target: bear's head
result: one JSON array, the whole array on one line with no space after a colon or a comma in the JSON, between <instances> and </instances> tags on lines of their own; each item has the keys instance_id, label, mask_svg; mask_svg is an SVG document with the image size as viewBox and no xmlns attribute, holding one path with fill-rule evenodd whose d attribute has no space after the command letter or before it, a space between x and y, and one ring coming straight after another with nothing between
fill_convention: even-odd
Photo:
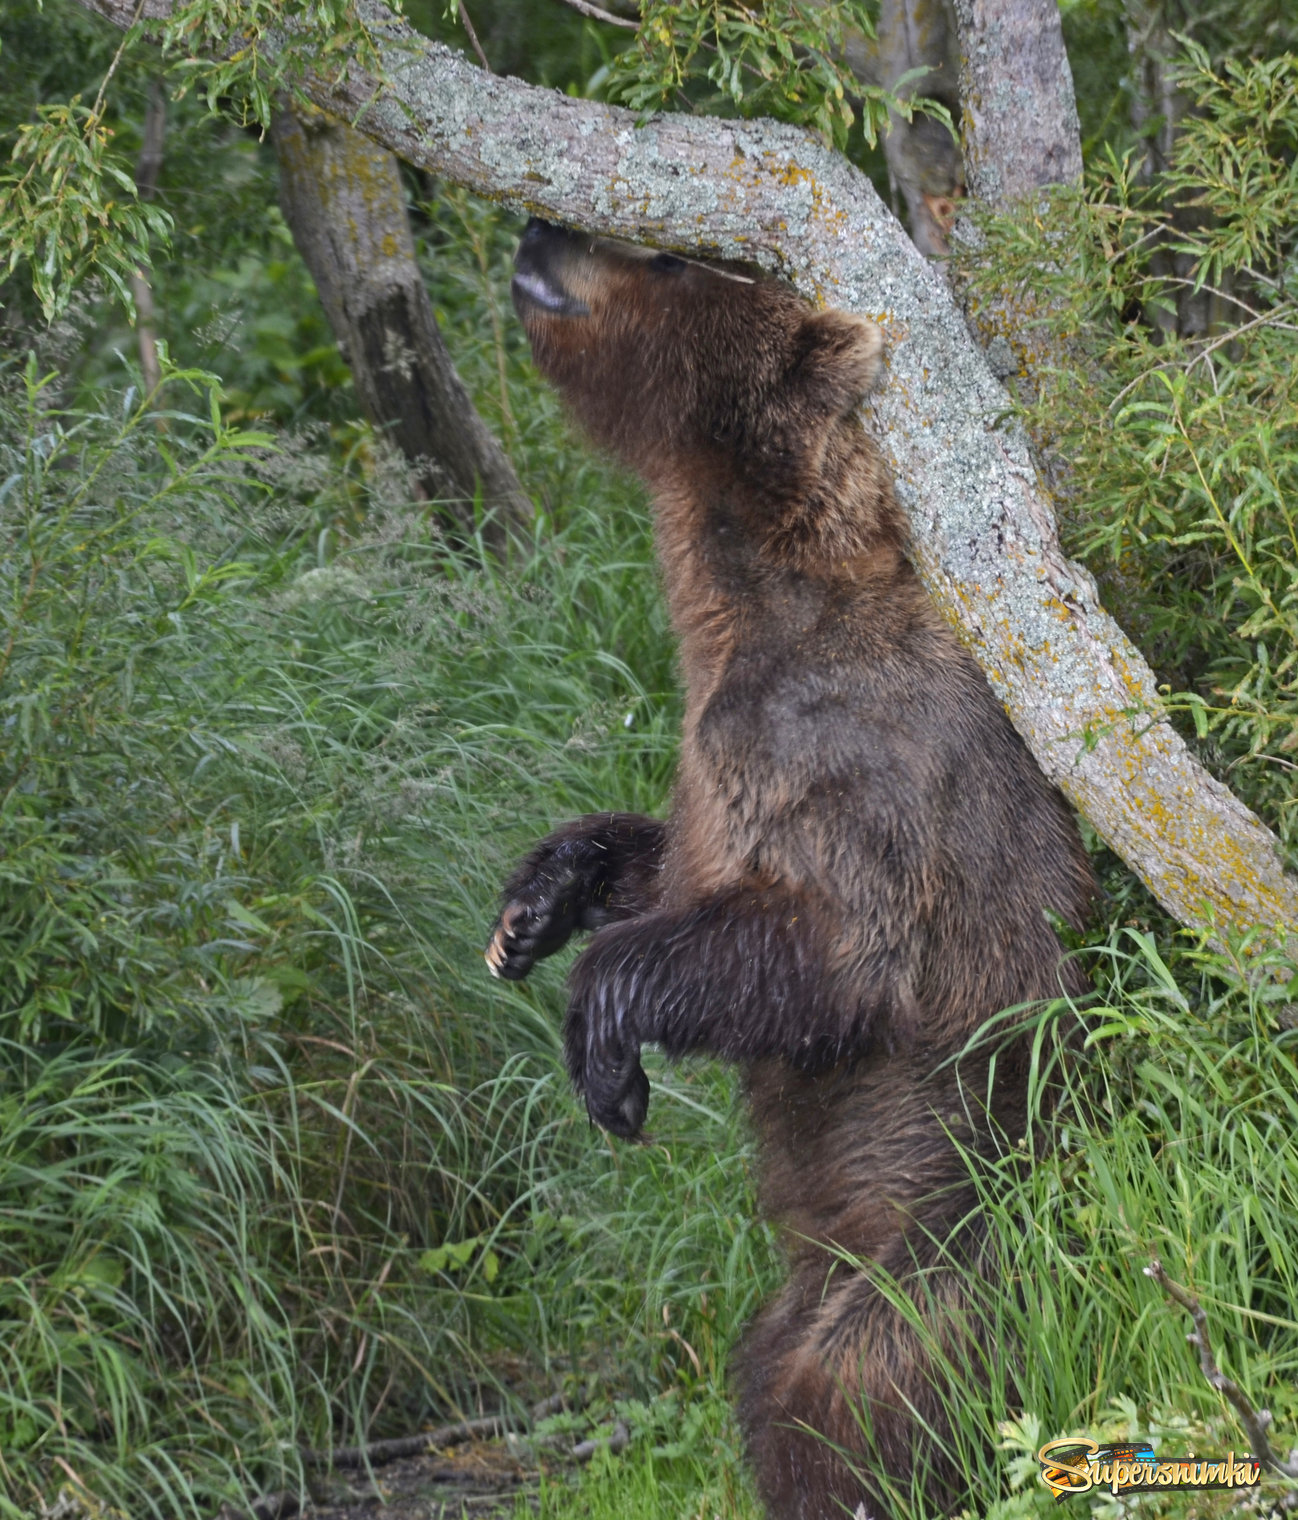
<instances>
[{"instance_id":1,"label":"bear's head","mask_svg":"<svg viewBox=\"0 0 1298 1520\"><path fill-rule=\"evenodd\" d=\"M713 467L766 489L787 492L815 472L831 434L850 419L881 371L882 341L878 327L864 319L837 310L815 311L787 284L728 265L708 264L636 246L568 231L534 219L524 231L516 257L512 293L540 372L553 383L590 437L656 484L687 470L694 476Z\"/></svg>"}]
</instances>

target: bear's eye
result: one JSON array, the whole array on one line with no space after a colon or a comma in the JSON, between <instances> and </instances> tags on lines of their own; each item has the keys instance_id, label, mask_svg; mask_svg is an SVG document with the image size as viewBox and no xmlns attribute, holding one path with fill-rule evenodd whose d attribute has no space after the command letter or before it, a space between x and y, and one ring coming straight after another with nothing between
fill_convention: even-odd
<instances>
[{"instance_id":1,"label":"bear's eye","mask_svg":"<svg viewBox=\"0 0 1298 1520\"><path fill-rule=\"evenodd\" d=\"M651 268L660 271L673 271L682 269L687 265L685 260L669 253L659 253L651 261Z\"/></svg>"}]
</instances>

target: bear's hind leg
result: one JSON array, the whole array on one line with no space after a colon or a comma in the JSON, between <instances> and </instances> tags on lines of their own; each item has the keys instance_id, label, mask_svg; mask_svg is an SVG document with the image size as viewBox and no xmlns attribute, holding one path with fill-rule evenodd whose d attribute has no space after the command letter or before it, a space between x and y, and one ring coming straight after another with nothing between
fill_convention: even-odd
<instances>
[{"instance_id":1,"label":"bear's hind leg","mask_svg":"<svg viewBox=\"0 0 1298 1520\"><path fill-rule=\"evenodd\" d=\"M929 1516L952 1512L966 1496L950 1451L948 1422L940 1392L935 1386L922 1332L863 1275L840 1264L830 1272L823 1256L800 1264L786 1288L759 1315L736 1351L734 1370L739 1396L739 1416L757 1488L770 1520L838 1520L859 1512L873 1520L895 1520L881 1476L903 1492L914 1485L921 1495L918 1511Z\"/></svg>"}]
</instances>

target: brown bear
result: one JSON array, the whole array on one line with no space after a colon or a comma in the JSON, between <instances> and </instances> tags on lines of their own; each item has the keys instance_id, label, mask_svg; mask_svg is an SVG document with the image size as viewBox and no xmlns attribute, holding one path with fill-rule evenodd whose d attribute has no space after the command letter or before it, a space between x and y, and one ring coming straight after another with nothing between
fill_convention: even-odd
<instances>
[{"instance_id":1,"label":"brown bear","mask_svg":"<svg viewBox=\"0 0 1298 1520\"><path fill-rule=\"evenodd\" d=\"M815 311L781 282L530 222L519 246L512 292L536 361L589 435L645 478L652 492L657 543L687 697L671 818L605 813L569 822L538 844L509 879L486 957L497 975L518 979L580 929L596 932L572 968L564 1044L571 1077L598 1126L627 1139L641 1130L650 1094L639 1047L655 1041L671 1058L702 1051L740 1064L759 1146L761 1203L784 1229L790 1279L747 1332L736 1358L740 1418L758 1490L773 1520L887 1515L880 1474L905 1486L922 1473L923 1508L949 1511L964 1498L924 1337L876 1286L876 1267L912 1286L938 1346L961 1335L961 1263L976 1271L983 1238L967 1152L1024 1134L1028 1067L1021 1047L954 1061L997 1011L1083 989L1048 916L1082 926L1095 886L1070 810L1042 776L971 657L933 607L906 556L906 527L877 449L857 414L883 363L876 326L836 310Z\"/></svg>"}]
</instances>

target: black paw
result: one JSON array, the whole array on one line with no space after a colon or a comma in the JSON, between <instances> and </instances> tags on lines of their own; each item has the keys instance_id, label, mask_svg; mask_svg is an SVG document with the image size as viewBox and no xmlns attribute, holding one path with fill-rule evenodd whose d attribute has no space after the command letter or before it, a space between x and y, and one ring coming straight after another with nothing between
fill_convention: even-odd
<instances>
[{"instance_id":1,"label":"black paw","mask_svg":"<svg viewBox=\"0 0 1298 1520\"><path fill-rule=\"evenodd\" d=\"M617 1073L601 1073L598 1083L586 1087L585 1099L589 1117L598 1127L621 1139L631 1140L639 1136L647 1116L650 1088L649 1081L637 1057L633 1057L628 1065Z\"/></svg>"},{"instance_id":2,"label":"black paw","mask_svg":"<svg viewBox=\"0 0 1298 1520\"><path fill-rule=\"evenodd\" d=\"M506 905L494 927L484 957L492 975L509 980L520 980L526 977L536 961L554 953L566 943L576 926L576 917L567 911L567 904L535 904L517 899Z\"/></svg>"},{"instance_id":3,"label":"black paw","mask_svg":"<svg viewBox=\"0 0 1298 1520\"><path fill-rule=\"evenodd\" d=\"M585 816L563 826L537 844L508 880L502 894L504 906L492 932L485 958L494 975L513 980L524 978L536 961L561 949L576 930L597 930L618 919L636 916L652 898L664 842L664 824L640 815L606 813Z\"/></svg>"},{"instance_id":4,"label":"black paw","mask_svg":"<svg viewBox=\"0 0 1298 1520\"><path fill-rule=\"evenodd\" d=\"M590 1118L599 1127L620 1138L631 1139L639 1134L647 1114L650 1086L639 1059L640 1044L625 1010L618 1010L613 985L592 986L582 972L590 970L588 951L574 969L573 994L565 1020L565 1057L575 1089L584 1098Z\"/></svg>"},{"instance_id":5,"label":"black paw","mask_svg":"<svg viewBox=\"0 0 1298 1520\"><path fill-rule=\"evenodd\" d=\"M509 980L522 980L537 961L561 949L577 929L584 926L591 897L589 873L552 857L523 880L516 878L507 886L507 901L494 927L484 957L493 975Z\"/></svg>"}]
</instances>

